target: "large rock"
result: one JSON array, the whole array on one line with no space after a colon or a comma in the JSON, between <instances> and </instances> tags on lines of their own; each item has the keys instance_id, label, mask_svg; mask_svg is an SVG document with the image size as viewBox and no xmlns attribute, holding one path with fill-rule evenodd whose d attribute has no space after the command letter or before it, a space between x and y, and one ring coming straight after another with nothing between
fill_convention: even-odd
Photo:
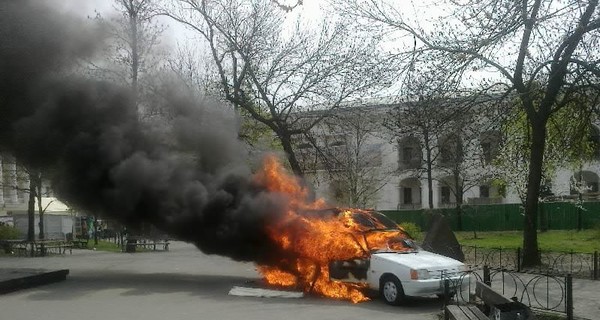
<instances>
[{"instance_id":1,"label":"large rock","mask_svg":"<svg viewBox=\"0 0 600 320\"><path fill-rule=\"evenodd\" d=\"M453 258L460 261L464 261L465 259L459 243L456 237L451 229L449 224L445 217L440 214L433 214L430 221L430 226L422 245L423 249L442 255Z\"/></svg>"}]
</instances>

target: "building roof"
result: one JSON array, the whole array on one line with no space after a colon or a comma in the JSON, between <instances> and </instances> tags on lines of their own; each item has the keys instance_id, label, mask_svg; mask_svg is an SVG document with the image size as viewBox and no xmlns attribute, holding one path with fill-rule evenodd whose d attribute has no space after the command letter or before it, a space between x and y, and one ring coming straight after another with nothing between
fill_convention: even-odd
<instances>
[{"instance_id":1,"label":"building roof","mask_svg":"<svg viewBox=\"0 0 600 320\"><path fill-rule=\"evenodd\" d=\"M42 208L45 209L45 214L53 214L62 215L71 213L71 208L61 201L54 197L42 197L41 201L42 203ZM0 210L0 215L7 215L20 214L27 213L27 203L23 203L11 208L5 208L5 210ZM37 215L38 211L38 203L36 198L35 209Z\"/></svg>"}]
</instances>

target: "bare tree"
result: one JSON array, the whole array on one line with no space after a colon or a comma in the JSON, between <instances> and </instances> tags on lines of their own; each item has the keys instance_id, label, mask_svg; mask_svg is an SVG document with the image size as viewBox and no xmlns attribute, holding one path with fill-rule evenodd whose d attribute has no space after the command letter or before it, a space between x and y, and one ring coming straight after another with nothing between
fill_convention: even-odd
<instances>
[{"instance_id":1,"label":"bare tree","mask_svg":"<svg viewBox=\"0 0 600 320\"><path fill-rule=\"evenodd\" d=\"M382 120L384 115L381 107L371 105L369 106L351 106L339 109L324 119L299 141L300 157L302 164L307 171L316 175L319 169L326 173L326 179L329 183L333 197L340 204L353 207L374 207L376 203L378 192L387 184L394 169L387 166L383 159L386 151L384 149L386 139L381 135ZM318 112L314 117L319 117Z\"/></svg>"},{"instance_id":2,"label":"bare tree","mask_svg":"<svg viewBox=\"0 0 600 320\"><path fill-rule=\"evenodd\" d=\"M441 185L447 187L454 196L458 226L458 230L463 230L462 219L462 212L465 201L465 194L470 190L476 187L485 187L489 191L485 197L489 197L490 182L497 177L498 172L492 164L498 155L498 151L501 144L500 137L500 132L496 129L499 124L496 117L491 117L487 110L489 106L486 97L473 96L469 97L450 100L455 110L463 110L455 113L453 119L447 127L448 131L438 142L439 157L435 167L442 178L446 176L452 179L438 179Z\"/></svg>"},{"instance_id":3,"label":"bare tree","mask_svg":"<svg viewBox=\"0 0 600 320\"><path fill-rule=\"evenodd\" d=\"M286 23L284 12L270 0L222 0L218 1L198 0L177 0L174 5L166 7L164 13L200 34L211 50L212 59L218 71L222 95L238 109L243 110L257 121L268 127L277 138L286 154L291 170L301 176L302 170L293 147L293 137L305 133L327 116L329 112L323 112L322 117L304 122L302 112L315 108L332 111L345 101L370 93L385 85L384 81L394 68L384 63L380 57L377 38L359 36L346 28L344 23L337 21L324 22L320 30L315 31L307 26L302 26L299 21L294 24Z\"/></svg>"},{"instance_id":4,"label":"bare tree","mask_svg":"<svg viewBox=\"0 0 600 320\"><path fill-rule=\"evenodd\" d=\"M138 107L145 94L143 89L149 86L149 82L141 86L141 82L152 80L150 76L151 70L156 71L156 50L165 27L156 21L156 0L113 0L113 8L119 13L118 17L107 20L98 13L95 19L103 25L109 34L106 49L106 55L110 61L98 62L92 62L91 66L96 75L129 85L133 93L135 102Z\"/></svg>"},{"instance_id":5,"label":"bare tree","mask_svg":"<svg viewBox=\"0 0 600 320\"><path fill-rule=\"evenodd\" d=\"M473 70L481 70L494 73L494 81L502 81L506 86L506 92L515 92L519 105L526 114L531 133L525 212L523 246L523 266L539 265L537 234L537 221L538 201L542 176L549 118L569 103L575 94L595 84L600 74L598 50L591 49L597 47L600 24L598 1L514 1L478 0L462 2L451 0L435 5L445 7L450 14L433 23L431 29L426 29L396 8L378 0L344 2L340 9L372 24L380 24L392 30L408 35L414 39L398 56L416 56L426 53L437 53L437 59L445 61L456 70L458 74L464 75ZM533 90L539 85L540 90Z\"/></svg>"},{"instance_id":6,"label":"bare tree","mask_svg":"<svg viewBox=\"0 0 600 320\"><path fill-rule=\"evenodd\" d=\"M398 141L399 145L399 164L398 171L407 172L416 177L426 176L428 187L428 205L429 209L434 209L433 192L434 171L438 156L438 143L444 134L449 133L449 125L463 110L457 106L452 104L451 100L455 97L456 83L447 80L438 74L430 73L418 68L419 72L409 72L404 80L402 91L397 103L389 111L384 124Z\"/></svg>"}]
</instances>

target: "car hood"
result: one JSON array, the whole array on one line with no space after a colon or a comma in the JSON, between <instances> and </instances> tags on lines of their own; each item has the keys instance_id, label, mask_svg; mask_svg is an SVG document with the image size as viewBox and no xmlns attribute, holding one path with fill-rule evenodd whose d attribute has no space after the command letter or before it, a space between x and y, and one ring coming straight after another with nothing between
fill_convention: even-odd
<instances>
[{"instance_id":1,"label":"car hood","mask_svg":"<svg viewBox=\"0 0 600 320\"><path fill-rule=\"evenodd\" d=\"M464 265L463 263L457 260L427 251L421 250L407 253L387 252L377 252L372 254L372 256L376 256L383 259L406 266L412 269L426 269L431 270L452 269Z\"/></svg>"}]
</instances>

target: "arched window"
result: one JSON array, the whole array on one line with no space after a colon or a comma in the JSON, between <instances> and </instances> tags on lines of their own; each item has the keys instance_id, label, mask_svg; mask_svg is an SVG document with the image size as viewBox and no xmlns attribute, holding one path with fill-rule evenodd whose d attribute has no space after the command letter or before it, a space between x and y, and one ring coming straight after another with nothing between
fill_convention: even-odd
<instances>
[{"instance_id":1,"label":"arched window","mask_svg":"<svg viewBox=\"0 0 600 320\"><path fill-rule=\"evenodd\" d=\"M421 166L422 158L422 150L420 142L416 137L411 136L403 138L399 142L398 150L399 162L399 169L416 169Z\"/></svg>"},{"instance_id":2,"label":"arched window","mask_svg":"<svg viewBox=\"0 0 600 320\"><path fill-rule=\"evenodd\" d=\"M481 154L481 159L484 164L490 164L498 156L499 148L501 140L501 133L498 131L487 131L480 134Z\"/></svg>"},{"instance_id":3,"label":"arched window","mask_svg":"<svg viewBox=\"0 0 600 320\"><path fill-rule=\"evenodd\" d=\"M459 136L455 134L450 134L440 139L439 148L440 155L439 158L439 163L442 165L451 165L462 162L463 156L462 142Z\"/></svg>"},{"instance_id":4,"label":"arched window","mask_svg":"<svg viewBox=\"0 0 600 320\"><path fill-rule=\"evenodd\" d=\"M402 180L399 185L400 189L399 199L400 197L399 206L400 209L406 209L421 208L421 185L420 181L416 178L408 178Z\"/></svg>"}]
</instances>

